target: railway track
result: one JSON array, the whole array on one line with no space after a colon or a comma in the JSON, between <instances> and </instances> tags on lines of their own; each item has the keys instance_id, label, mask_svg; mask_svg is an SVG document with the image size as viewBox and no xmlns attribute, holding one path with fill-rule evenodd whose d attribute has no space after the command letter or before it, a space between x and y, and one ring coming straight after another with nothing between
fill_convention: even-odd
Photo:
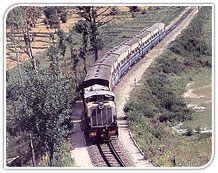
<instances>
[{"instance_id":1,"label":"railway track","mask_svg":"<svg viewBox=\"0 0 218 173\"><path fill-rule=\"evenodd\" d=\"M121 147L117 138L112 138L111 140L106 142L102 142L96 143L96 144L89 147L88 150L90 156L93 164L96 167L123 167L132 166L132 164L130 160L128 159L129 157L123 148Z\"/></svg>"}]
</instances>

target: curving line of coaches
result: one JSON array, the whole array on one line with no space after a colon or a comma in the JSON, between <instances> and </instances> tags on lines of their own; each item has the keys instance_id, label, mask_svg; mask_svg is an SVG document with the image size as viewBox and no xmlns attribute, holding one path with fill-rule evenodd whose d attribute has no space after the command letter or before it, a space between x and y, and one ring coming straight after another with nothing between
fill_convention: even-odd
<instances>
[{"instance_id":1,"label":"curving line of coaches","mask_svg":"<svg viewBox=\"0 0 218 173\"><path fill-rule=\"evenodd\" d=\"M138 34L134 36L134 37L123 42L118 46L107 52L101 59L97 60L95 64L91 66L82 85L82 88L85 88L95 84L106 86L111 90L114 88L121 78L128 70L128 69L140 59L151 49L163 39L168 34L177 27L177 25L181 23L187 16L190 13L194 10L198 10L194 7L187 7L180 15L167 26L163 23L156 23L149 27L144 29Z\"/></svg>"}]
</instances>

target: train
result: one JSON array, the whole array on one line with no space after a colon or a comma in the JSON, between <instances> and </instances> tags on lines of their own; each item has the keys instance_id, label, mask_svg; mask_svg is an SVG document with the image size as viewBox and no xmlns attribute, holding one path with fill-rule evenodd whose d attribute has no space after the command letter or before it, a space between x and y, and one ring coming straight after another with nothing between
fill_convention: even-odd
<instances>
[{"instance_id":1,"label":"train","mask_svg":"<svg viewBox=\"0 0 218 173\"><path fill-rule=\"evenodd\" d=\"M195 8L193 7L186 7L184 11L169 24L167 26L163 23L156 23L149 27L145 28L139 33L130 39L126 40L106 53L103 57L98 60L91 66L89 68L86 76L80 87L82 91L82 95L84 108L84 116L82 122L84 126L83 130L88 139L90 139L94 141L102 139L109 139L114 136L118 136L117 114L116 110L115 95L113 92L113 90L119 82L122 77L126 74L131 67L162 40L184 20Z\"/></svg>"}]
</instances>

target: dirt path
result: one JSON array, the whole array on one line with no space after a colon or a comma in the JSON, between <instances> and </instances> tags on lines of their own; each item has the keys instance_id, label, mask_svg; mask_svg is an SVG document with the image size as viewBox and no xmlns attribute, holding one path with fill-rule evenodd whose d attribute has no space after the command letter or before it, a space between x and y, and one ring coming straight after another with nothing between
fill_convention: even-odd
<instances>
[{"instance_id":1,"label":"dirt path","mask_svg":"<svg viewBox=\"0 0 218 173\"><path fill-rule=\"evenodd\" d=\"M150 66L154 59L160 55L171 41L175 40L176 37L180 34L182 30L186 28L196 13L192 14L184 21L172 32L163 40L152 50L139 62L126 74L118 85L114 90L116 97L116 101L118 118L122 119L125 115L123 111L123 108L125 104L129 97L130 92L141 78L146 69ZM132 158L131 159L135 162L135 166L138 167L148 167L153 165L147 161L143 159L143 157L133 143L129 135L128 128L127 126L123 127L122 126L123 124L127 124L128 123L124 120L119 120L118 123L119 125L122 124L121 126L123 128L119 128L119 133L120 139L121 141L129 152L129 154Z\"/></svg>"},{"instance_id":2,"label":"dirt path","mask_svg":"<svg viewBox=\"0 0 218 173\"><path fill-rule=\"evenodd\" d=\"M82 102L77 102L73 107L74 112L72 116L72 123L74 124L74 128L73 131L74 131L71 136L71 143L73 148L71 151L71 157L72 157L74 161L76 166L81 167L85 167L90 168L88 167L93 167L92 163L89 156L87 149L87 147L83 131L81 129L81 125L80 127L81 122L81 118L83 113L83 106Z\"/></svg>"}]
</instances>

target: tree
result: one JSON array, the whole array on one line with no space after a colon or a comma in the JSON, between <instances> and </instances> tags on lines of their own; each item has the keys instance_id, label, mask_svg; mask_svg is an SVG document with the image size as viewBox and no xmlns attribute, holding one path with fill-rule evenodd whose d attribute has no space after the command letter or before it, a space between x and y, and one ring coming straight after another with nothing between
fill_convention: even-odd
<instances>
[{"instance_id":1,"label":"tree","mask_svg":"<svg viewBox=\"0 0 218 173\"><path fill-rule=\"evenodd\" d=\"M76 14L83 18L87 23L89 25L85 26L90 30L89 33L89 38L91 46L93 49L95 57L95 61L98 60L98 54L99 46L98 41L100 41L98 28L99 28L113 20L113 17L106 15L108 14L111 7L106 7L88 6L85 6L81 7L76 7Z\"/></svg>"},{"instance_id":2,"label":"tree","mask_svg":"<svg viewBox=\"0 0 218 173\"><path fill-rule=\"evenodd\" d=\"M63 76L60 78L58 78L49 71L40 71L36 72L27 70L29 71L25 71L25 79L23 85L16 84L17 91L11 91L15 88L9 86L7 92L7 100L11 100L13 102L19 98L20 101L16 108L15 118L11 121L17 126L10 126L12 132L18 133L23 132L31 134L32 141L33 143L37 141L45 149L49 156L50 162L50 166L52 166L54 153L58 151L60 146L64 141L67 136L72 132L72 126L70 117L72 112L71 105L74 100L75 95L75 91L72 87L72 81L71 77ZM15 92L17 94L10 94L11 92ZM18 96L16 98L12 98L16 95ZM14 132L13 128L17 128Z\"/></svg>"},{"instance_id":3,"label":"tree","mask_svg":"<svg viewBox=\"0 0 218 173\"><path fill-rule=\"evenodd\" d=\"M79 50L79 57L81 57L83 59L84 63L84 72L87 73L86 57L87 53L88 39L89 27L87 21L81 20L77 22L73 28L77 33L82 34L82 45L80 49Z\"/></svg>"},{"instance_id":4,"label":"tree","mask_svg":"<svg viewBox=\"0 0 218 173\"><path fill-rule=\"evenodd\" d=\"M66 37L66 41L69 47L70 51L70 59L72 64L71 69L72 73L73 72L75 80L76 83L78 81L76 81L77 79L77 70L76 68L79 61L79 54L78 47L79 43L78 43L77 39L81 40L80 35L78 37L78 35L72 27L69 31L67 36Z\"/></svg>"},{"instance_id":5,"label":"tree","mask_svg":"<svg viewBox=\"0 0 218 173\"><path fill-rule=\"evenodd\" d=\"M139 6L128 6L129 10L129 11L132 15L132 19L133 18L135 17L135 13L140 11L138 7Z\"/></svg>"},{"instance_id":6,"label":"tree","mask_svg":"<svg viewBox=\"0 0 218 173\"><path fill-rule=\"evenodd\" d=\"M115 15L119 14L120 10L119 12L119 8L115 7L112 7L111 10L110 15Z\"/></svg>"},{"instance_id":7,"label":"tree","mask_svg":"<svg viewBox=\"0 0 218 173\"><path fill-rule=\"evenodd\" d=\"M43 11L46 18L45 20L47 25L48 23L50 26L50 28L59 28L60 26L60 22L64 23L68 22L67 21L68 10L67 7L54 6L52 7L45 7Z\"/></svg>"},{"instance_id":8,"label":"tree","mask_svg":"<svg viewBox=\"0 0 218 173\"><path fill-rule=\"evenodd\" d=\"M30 34L30 29L35 26L36 22L40 15L40 8L34 7L25 6L21 6L15 8L10 11L7 17L6 21L7 27L10 30L7 36L8 36L9 41L12 43L12 47L11 47L15 53L20 52L20 50L23 50L26 55L31 59L32 64L32 68L36 71L37 71L37 63L32 51L32 47L33 35Z\"/></svg>"}]
</instances>

